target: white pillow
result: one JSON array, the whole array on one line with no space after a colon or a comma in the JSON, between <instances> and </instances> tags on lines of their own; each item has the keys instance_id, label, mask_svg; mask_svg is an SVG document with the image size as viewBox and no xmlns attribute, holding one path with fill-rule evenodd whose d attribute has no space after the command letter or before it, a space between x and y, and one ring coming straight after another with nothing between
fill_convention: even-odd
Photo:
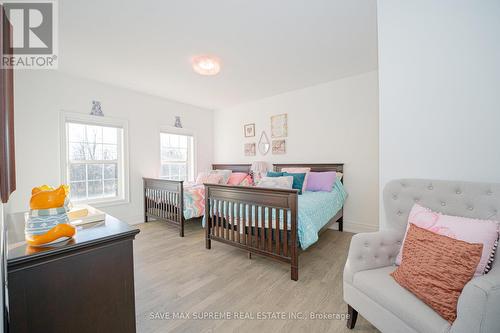
<instances>
[{"instance_id":1,"label":"white pillow","mask_svg":"<svg viewBox=\"0 0 500 333\"><path fill-rule=\"evenodd\" d=\"M311 168L303 167L295 167L297 168L291 167L293 168L282 168L281 170L282 172L295 173L305 173L305 176L302 189L302 192L305 192L306 190L308 178L311 171Z\"/></svg>"},{"instance_id":2,"label":"white pillow","mask_svg":"<svg viewBox=\"0 0 500 333\"><path fill-rule=\"evenodd\" d=\"M225 170L219 169L221 170L213 170L209 173L214 174L218 174L222 176L222 181L219 183L222 184L227 184L230 176L231 176L232 172L232 170Z\"/></svg>"},{"instance_id":3,"label":"white pillow","mask_svg":"<svg viewBox=\"0 0 500 333\"><path fill-rule=\"evenodd\" d=\"M259 187L270 188L291 189L292 189L293 181L293 176L284 176L282 177L263 177L256 186Z\"/></svg>"}]
</instances>

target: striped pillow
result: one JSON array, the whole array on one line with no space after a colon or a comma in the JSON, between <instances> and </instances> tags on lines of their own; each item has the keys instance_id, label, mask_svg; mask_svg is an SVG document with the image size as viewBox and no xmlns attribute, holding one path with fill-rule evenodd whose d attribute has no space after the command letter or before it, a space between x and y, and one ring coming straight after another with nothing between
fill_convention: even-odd
<instances>
[{"instance_id":1,"label":"striped pillow","mask_svg":"<svg viewBox=\"0 0 500 333\"><path fill-rule=\"evenodd\" d=\"M275 177L268 177L266 176L261 179L257 185L257 187L270 188L288 189L292 189L293 183L293 179L295 179L291 176Z\"/></svg>"}]
</instances>

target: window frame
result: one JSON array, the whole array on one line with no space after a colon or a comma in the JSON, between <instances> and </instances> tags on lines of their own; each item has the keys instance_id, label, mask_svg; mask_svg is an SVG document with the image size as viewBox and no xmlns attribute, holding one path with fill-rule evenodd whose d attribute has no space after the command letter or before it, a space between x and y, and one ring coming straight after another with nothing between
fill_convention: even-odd
<instances>
[{"instance_id":1,"label":"window frame","mask_svg":"<svg viewBox=\"0 0 500 333\"><path fill-rule=\"evenodd\" d=\"M195 132L189 129L173 127L174 126L161 126L158 133L158 142L159 144L158 148L159 154L158 173L158 177L162 179L167 179L167 177L161 176L161 169L162 165L161 154L161 134L168 134L188 136L192 137L193 144L192 145L192 154L188 154L188 165L189 163L189 157L192 156L192 175L189 174L189 167L188 169L188 173L186 181L193 181L196 179L197 171L197 138Z\"/></svg>"},{"instance_id":2,"label":"window frame","mask_svg":"<svg viewBox=\"0 0 500 333\"><path fill-rule=\"evenodd\" d=\"M68 133L67 123L78 123L88 125L116 127L121 129L122 139L117 143L118 183L118 194L116 197L81 200L75 202L79 204L89 204L98 207L110 206L129 203L130 198L129 189L129 165L128 126L128 121L124 119L89 115L78 113L62 111L60 118L60 141L61 183L65 184L69 184L69 156ZM99 163L102 161L96 161Z\"/></svg>"}]
</instances>

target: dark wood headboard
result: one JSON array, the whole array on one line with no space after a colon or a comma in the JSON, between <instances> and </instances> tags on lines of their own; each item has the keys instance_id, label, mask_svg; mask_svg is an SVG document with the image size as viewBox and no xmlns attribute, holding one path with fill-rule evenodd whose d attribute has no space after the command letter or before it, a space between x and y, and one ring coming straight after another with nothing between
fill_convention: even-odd
<instances>
[{"instance_id":1,"label":"dark wood headboard","mask_svg":"<svg viewBox=\"0 0 500 333\"><path fill-rule=\"evenodd\" d=\"M312 173L313 172L328 172L326 171L344 172L343 169L344 164L343 163L321 164L312 164L302 163L300 164L273 164L274 170L275 171L279 172L280 171L284 168L311 168Z\"/></svg>"},{"instance_id":2,"label":"dark wood headboard","mask_svg":"<svg viewBox=\"0 0 500 333\"><path fill-rule=\"evenodd\" d=\"M344 172L343 168L344 164L342 163L320 164L312 164L303 163L299 164L273 164L274 171L280 171L284 168L301 167L306 167L311 168L311 171L316 172L325 172L327 171ZM212 164L212 170L231 170L234 172L244 172L249 173L251 169L251 164Z\"/></svg>"},{"instance_id":3,"label":"dark wood headboard","mask_svg":"<svg viewBox=\"0 0 500 333\"><path fill-rule=\"evenodd\" d=\"M212 164L212 169L215 170L231 170L234 172L239 172L250 173L251 168L251 164Z\"/></svg>"}]
</instances>

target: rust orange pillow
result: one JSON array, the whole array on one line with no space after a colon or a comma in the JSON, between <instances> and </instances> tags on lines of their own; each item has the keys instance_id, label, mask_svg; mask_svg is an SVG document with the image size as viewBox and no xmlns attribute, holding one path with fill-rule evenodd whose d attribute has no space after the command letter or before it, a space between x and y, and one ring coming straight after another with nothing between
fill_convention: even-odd
<instances>
[{"instance_id":1,"label":"rust orange pillow","mask_svg":"<svg viewBox=\"0 0 500 333\"><path fill-rule=\"evenodd\" d=\"M425 303L434 309L438 314L451 323L456 319L456 312L458 299L465 285L473 276L481 257L483 244L474 244L437 234L412 224L410 224L404 245L401 264L391 275L402 286L414 294Z\"/></svg>"}]
</instances>

